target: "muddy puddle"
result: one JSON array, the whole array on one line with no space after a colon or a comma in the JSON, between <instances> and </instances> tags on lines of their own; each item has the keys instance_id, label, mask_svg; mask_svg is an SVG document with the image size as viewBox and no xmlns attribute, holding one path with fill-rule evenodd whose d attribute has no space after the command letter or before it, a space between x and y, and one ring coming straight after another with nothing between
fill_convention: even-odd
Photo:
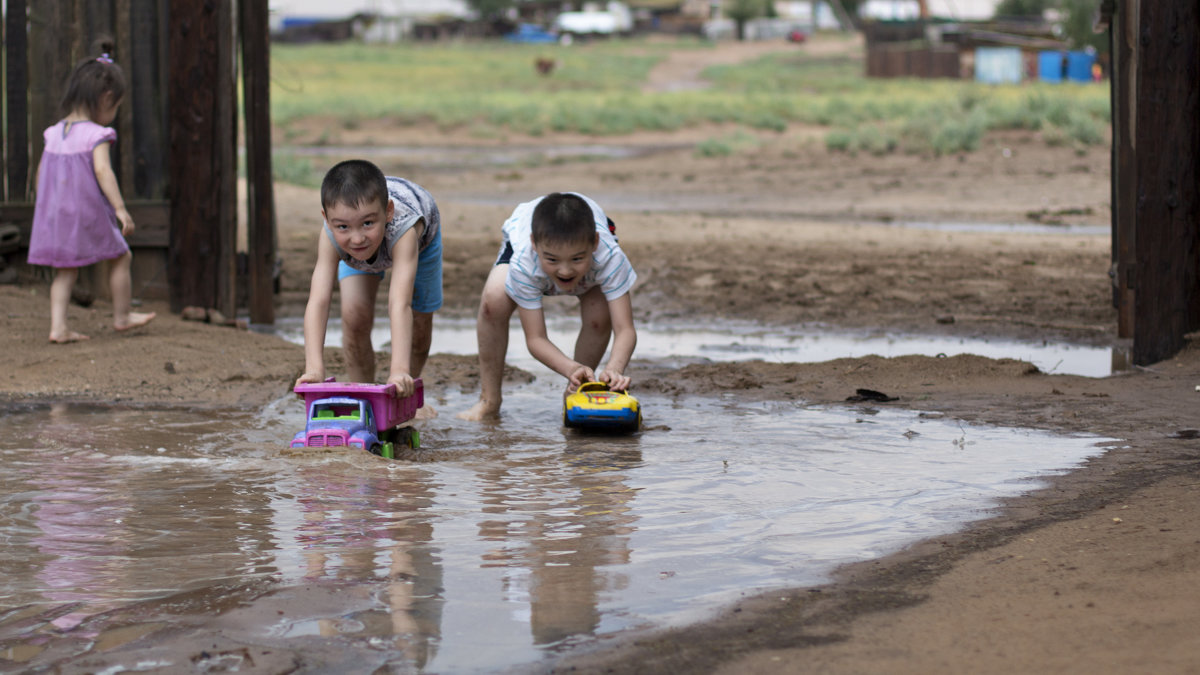
<instances>
[{"instance_id":1,"label":"muddy puddle","mask_svg":"<svg viewBox=\"0 0 1200 675\"><path fill-rule=\"evenodd\" d=\"M1118 349L1075 344L860 332L835 332L810 328L788 329L722 320L720 326L679 323L639 324L635 360L665 363L685 363L699 360L724 361L758 359L774 362L810 363L871 355L893 357L905 355L948 356L971 354L992 358L1010 358L1030 362L1046 373L1106 377L1122 366L1124 354ZM435 320L433 352L464 355L478 354L474 319L438 316ZM510 324L509 362L520 367L549 373L527 354L518 320ZM548 336L557 344L573 344L578 330L578 317L547 316ZM301 319L282 319L266 330L296 344L303 344L303 329ZM391 333L386 321L377 321L371 337L377 347L388 344ZM340 321L331 319L325 344L341 347Z\"/></svg>"},{"instance_id":2,"label":"muddy puddle","mask_svg":"<svg viewBox=\"0 0 1200 675\"><path fill-rule=\"evenodd\" d=\"M838 565L880 556L987 516L1000 499L1035 489L1040 478L1067 470L1104 451L1105 439L965 424L908 411L741 402L736 397L680 399L641 396L647 428L634 436L591 436L561 428L557 380L540 377L508 394L503 422L483 427L453 418L475 395L452 390L429 393L442 415L421 425L424 449L392 462L358 451L326 454L285 448L304 420L301 403L290 396L259 411L196 413L61 405L7 409L0 445L1 533L0 668L114 673L132 671L364 672L491 672L541 661L618 631L691 623L743 596L774 588L818 584Z\"/></svg>"}]
</instances>

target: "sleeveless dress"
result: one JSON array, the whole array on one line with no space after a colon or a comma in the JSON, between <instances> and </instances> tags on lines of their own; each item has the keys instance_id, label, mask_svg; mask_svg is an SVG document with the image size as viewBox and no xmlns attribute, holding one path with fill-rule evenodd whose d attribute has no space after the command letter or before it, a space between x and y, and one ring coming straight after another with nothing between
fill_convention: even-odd
<instances>
[{"instance_id":1,"label":"sleeveless dress","mask_svg":"<svg viewBox=\"0 0 1200 675\"><path fill-rule=\"evenodd\" d=\"M28 263L61 268L80 267L119 257L129 251L114 210L100 189L94 173L93 150L100 143L116 141L116 130L87 121L68 123L61 121L44 132L45 146L38 172L39 180L28 255Z\"/></svg>"}]
</instances>

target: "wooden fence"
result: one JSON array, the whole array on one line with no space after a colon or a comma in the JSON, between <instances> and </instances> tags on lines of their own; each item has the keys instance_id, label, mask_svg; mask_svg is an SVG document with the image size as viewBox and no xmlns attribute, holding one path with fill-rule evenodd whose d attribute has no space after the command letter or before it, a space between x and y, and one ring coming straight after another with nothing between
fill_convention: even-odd
<instances>
[{"instance_id":1,"label":"wooden fence","mask_svg":"<svg viewBox=\"0 0 1200 675\"><path fill-rule=\"evenodd\" d=\"M115 43L114 57L124 70L130 86L114 125L119 135L112 154L119 184L137 227L132 237L134 293L145 298L169 298L173 312L188 306L215 308L231 318L237 313L237 43L234 36L241 36L249 208L248 293L252 322L273 323L275 236L269 136L267 3L226 0L5 0L4 67L2 167L0 171L0 223L15 223L22 231L22 244L27 246L36 186L36 166L42 150L42 131L62 117L57 105L70 71L79 60L96 55L94 45L102 35ZM80 280L103 294L103 276L92 270Z\"/></svg>"},{"instance_id":2,"label":"wooden fence","mask_svg":"<svg viewBox=\"0 0 1200 675\"><path fill-rule=\"evenodd\" d=\"M1166 3L1140 0L1103 4L1105 15L1111 16L1113 68L1113 282L1119 337L1132 339L1132 362L1137 365L1151 364L1176 354L1186 343L1185 334L1200 329L1200 168L1197 163L1200 152L1200 9L1196 3Z\"/></svg>"}]
</instances>

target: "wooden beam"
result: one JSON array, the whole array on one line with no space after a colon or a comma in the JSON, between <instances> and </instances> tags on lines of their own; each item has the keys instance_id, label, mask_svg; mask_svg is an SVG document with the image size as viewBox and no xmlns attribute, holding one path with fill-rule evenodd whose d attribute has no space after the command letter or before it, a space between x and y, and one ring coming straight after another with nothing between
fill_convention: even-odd
<instances>
[{"instance_id":1,"label":"wooden beam","mask_svg":"<svg viewBox=\"0 0 1200 675\"><path fill-rule=\"evenodd\" d=\"M129 54L126 65L131 90L126 102L132 121L132 132L130 152L133 169L132 179L126 188L142 199L161 199L166 197L167 134L166 105L167 79L166 28L169 9L167 0L130 0L130 33L139 37L125 50Z\"/></svg>"},{"instance_id":2,"label":"wooden beam","mask_svg":"<svg viewBox=\"0 0 1200 675\"><path fill-rule=\"evenodd\" d=\"M127 240L131 247L154 248L168 248L170 237L170 204L164 200L127 200L126 205L136 226L134 234ZM8 203L0 203L0 222L16 224L21 231L21 246L27 249L34 210L34 204L28 202Z\"/></svg>"},{"instance_id":3,"label":"wooden beam","mask_svg":"<svg viewBox=\"0 0 1200 675\"><path fill-rule=\"evenodd\" d=\"M230 0L174 0L170 6L168 41L170 67L168 93L169 149L168 172L172 220L168 265L172 310L178 312L186 306L214 307L232 318L235 314L236 236L235 91L232 69L232 29Z\"/></svg>"},{"instance_id":4,"label":"wooden beam","mask_svg":"<svg viewBox=\"0 0 1200 675\"><path fill-rule=\"evenodd\" d=\"M239 2L242 57L248 212L248 300L251 323L273 324L275 320L274 301L274 271L276 260L276 226L273 194L269 92L269 29L267 4L263 2Z\"/></svg>"},{"instance_id":5,"label":"wooden beam","mask_svg":"<svg viewBox=\"0 0 1200 675\"><path fill-rule=\"evenodd\" d=\"M1138 36L1136 3L1122 2L1111 26L1112 58L1113 65L1110 77L1113 138L1112 145L1112 246L1114 301L1117 310L1118 338L1131 339L1134 333L1136 292L1136 223L1137 179L1134 141L1137 99L1136 80L1138 52L1136 46Z\"/></svg>"},{"instance_id":6,"label":"wooden beam","mask_svg":"<svg viewBox=\"0 0 1200 675\"><path fill-rule=\"evenodd\" d=\"M1170 3L1140 2L1136 80L1135 147L1137 167L1136 240L1137 266L1135 280L1136 299L1133 356L1135 365L1146 365L1171 357L1185 345L1184 335L1195 326L1200 262L1200 201L1196 158L1200 156L1200 8L1195 2Z\"/></svg>"},{"instance_id":7,"label":"wooden beam","mask_svg":"<svg viewBox=\"0 0 1200 675\"><path fill-rule=\"evenodd\" d=\"M29 169L30 165L29 148L30 133L28 99L28 65L27 4L25 0L7 0L7 13L5 17L5 28L6 118L5 168L7 189L6 198L10 200L24 200L30 197Z\"/></svg>"}]
</instances>

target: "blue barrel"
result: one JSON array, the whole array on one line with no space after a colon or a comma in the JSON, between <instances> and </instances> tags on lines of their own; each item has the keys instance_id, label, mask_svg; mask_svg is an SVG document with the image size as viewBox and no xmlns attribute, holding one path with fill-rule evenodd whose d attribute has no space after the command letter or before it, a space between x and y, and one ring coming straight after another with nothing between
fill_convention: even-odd
<instances>
[{"instance_id":1,"label":"blue barrel","mask_svg":"<svg viewBox=\"0 0 1200 675\"><path fill-rule=\"evenodd\" d=\"M1043 51L1038 54L1038 79L1044 82L1055 83L1062 83L1064 76L1064 63L1065 53L1061 51Z\"/></svg>"},{"instance_id":2,"label":"blue barrel","mask_svg":"<svg viewBox=\"0 0 1200 675\"><path fill-rule=\"evenodd\" d=\"M1067 55L1068 59L1067 78L1073 82L1092 82L1092 67L1095 60L1095 54L1082 51L1070 51Z\"/></svg>"}]
</instances>

